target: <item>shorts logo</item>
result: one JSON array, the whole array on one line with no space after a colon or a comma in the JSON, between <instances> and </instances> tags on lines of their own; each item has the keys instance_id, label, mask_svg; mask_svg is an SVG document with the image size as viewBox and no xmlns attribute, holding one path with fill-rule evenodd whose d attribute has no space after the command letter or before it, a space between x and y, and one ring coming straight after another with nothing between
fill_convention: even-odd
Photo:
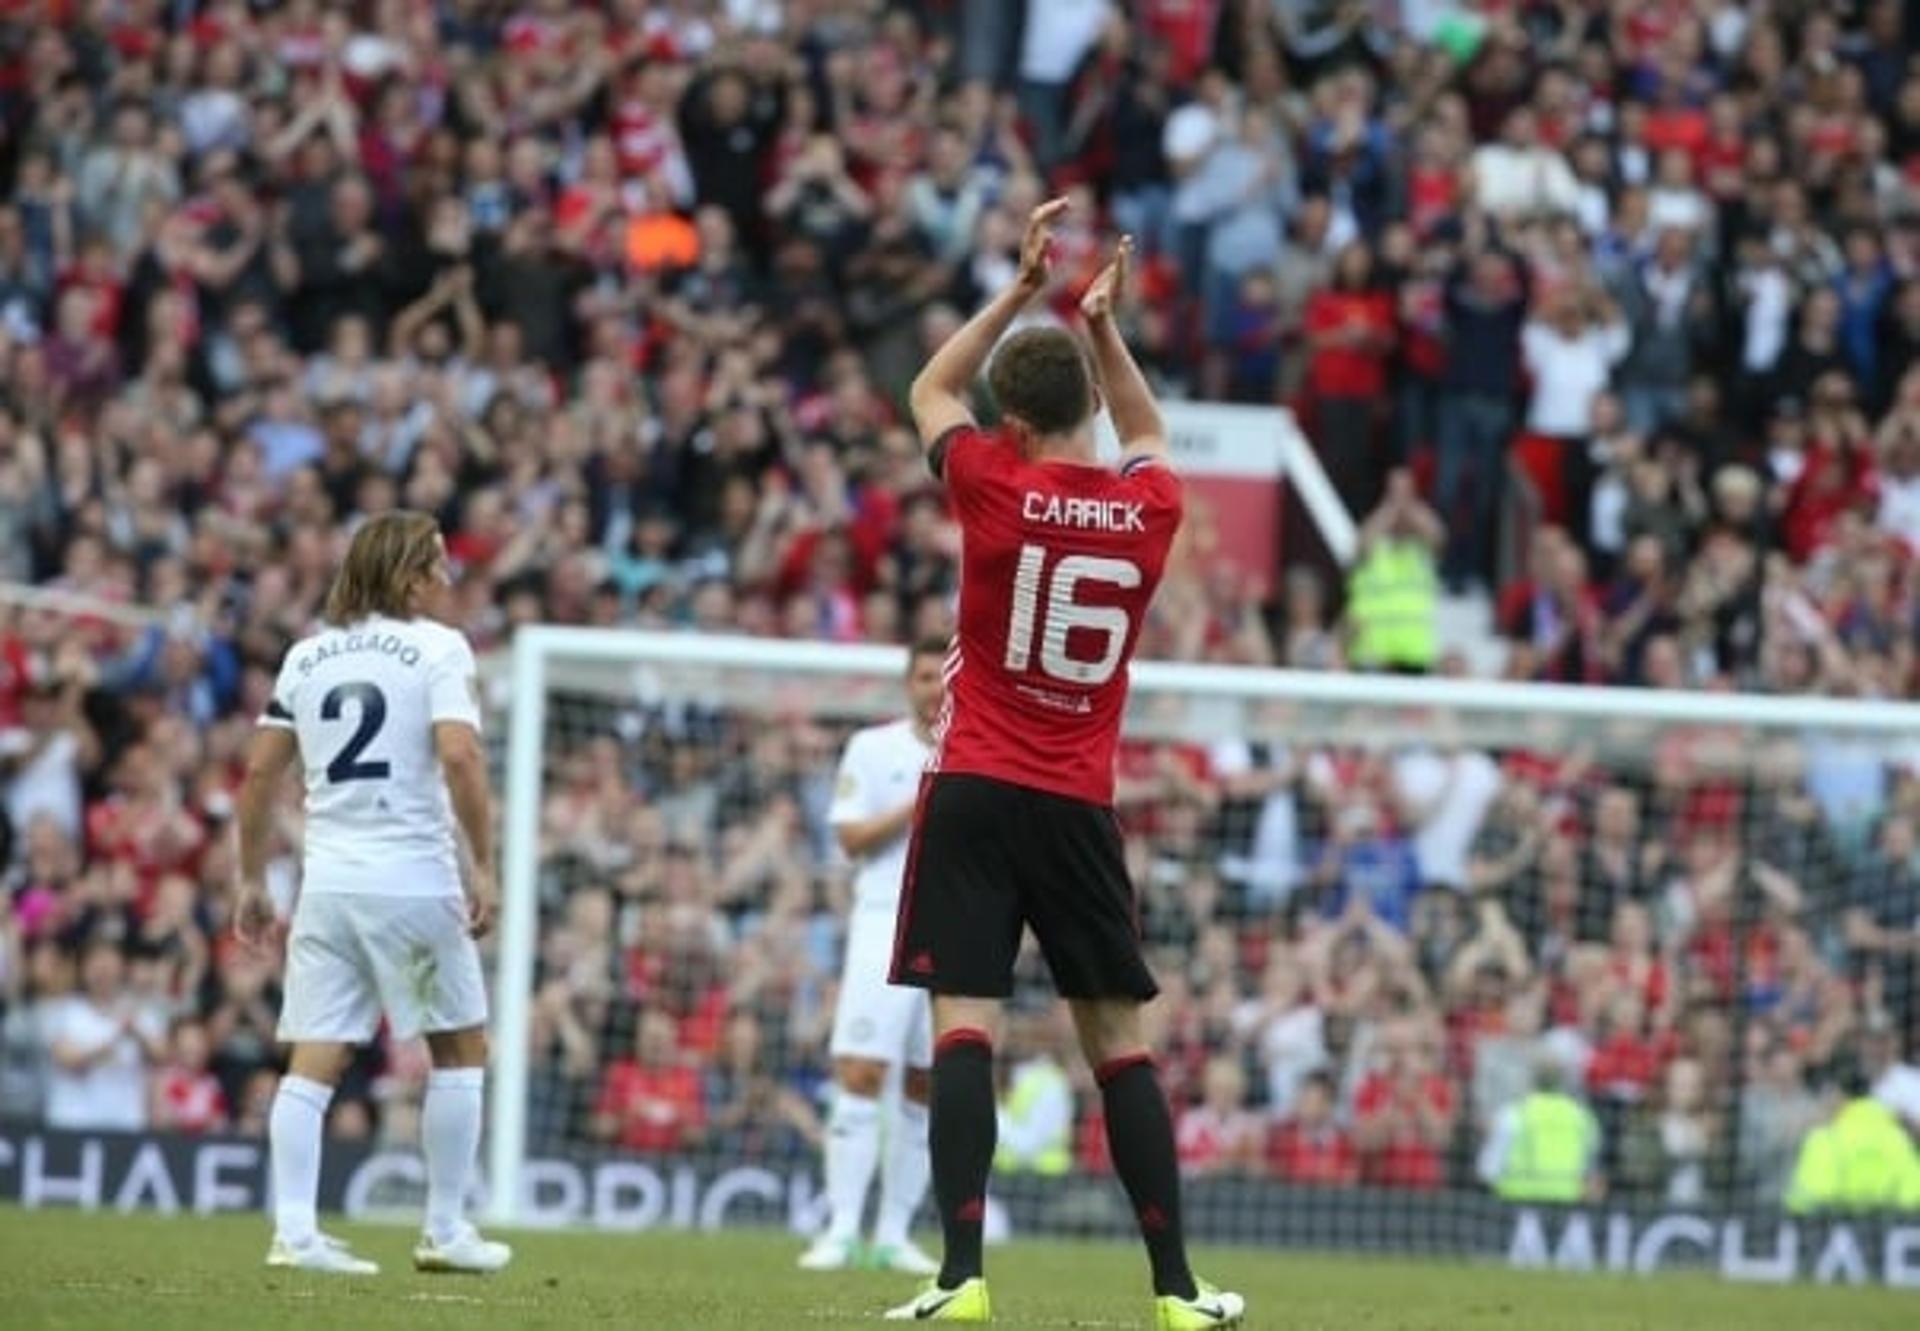
<instances>
[{"instance_id":1,"label":"shorts logo","mask_svg":"<svg viewBox=\"0 0 1920 1331\"><path fill-rule=\"evenodd\" d=\"M429 1007L433 1001L437 987L437 959L431 949L423 945L415 945L410 951L407 964L407 974L408 984L416 1003L423 1008Z\"/></svg>"},{"instance_id":2,"label":"shorts logo","mask_svg":"<svg viewBox=\"0 0 1920 1331\"><path fill-rule=\"evenodd\" d=\"M912 973L918 975L931 975L935 969L934 961L930 951L922 951L913 955L909 961L907 969Z\"/></svg>"}]
</instances>

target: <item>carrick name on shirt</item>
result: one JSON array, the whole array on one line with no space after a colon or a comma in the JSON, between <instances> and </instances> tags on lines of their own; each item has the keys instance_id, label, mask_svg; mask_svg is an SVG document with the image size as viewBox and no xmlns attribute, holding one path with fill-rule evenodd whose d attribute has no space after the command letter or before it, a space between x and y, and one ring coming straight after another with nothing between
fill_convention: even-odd
<instances>
[{"instance_id":1,"label":"carrick name on shirt","mask_svg":"<svg viewBox=\"0 0 1920 1331\"><path fill-rule=\"evenodd\" d=\"M1022 515L1025 520L1037 524L1116 532L1146 532L1142 503L1070 497L1026 491L1023 497Z\"/></svg>"}]
</instances>

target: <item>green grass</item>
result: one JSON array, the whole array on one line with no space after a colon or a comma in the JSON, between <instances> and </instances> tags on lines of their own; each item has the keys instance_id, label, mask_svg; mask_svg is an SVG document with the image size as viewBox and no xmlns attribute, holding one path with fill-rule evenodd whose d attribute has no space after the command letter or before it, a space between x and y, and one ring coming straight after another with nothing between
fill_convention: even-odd
<instances>
[{"instance_id":1,"label":"green grass","mask_svg":"<svg viewBox=\"0 0 1920 1331\"><path fill-rule=\"evenodd\" d=\"M518 1234L515 1267L494 1279L417 1276L406 1263L412 1233L397 1227L347 1226L339 1231L388 1269L380 1278L352 1282L266 1271L261 1265L267 1234L260 1217L197 1219L0 1209L0 1326L12 1331L64 1328L88 1331L396 1331L620 1328L624 1331L762 1331L869 1327L876 1311L910 1292L910 1282L881 1274L806 1275L792 1268L798 1245L777 1235ZM1249 1327L1282 1331L1494 1331L1872 1331L1920 1326L1920 1298L1882 1290L1732 1286L1704 1276L1667 1276L1638 1281L1376 1260L1305 1257L1235 1250L1203 1254L1202 1271L1250 1298ZM988 1254L1000 1327L1009 1328L1142 1328L1150 1326L1141 1257L1128 1246L1021 1243Z\"/></svg>"}]
</instances>

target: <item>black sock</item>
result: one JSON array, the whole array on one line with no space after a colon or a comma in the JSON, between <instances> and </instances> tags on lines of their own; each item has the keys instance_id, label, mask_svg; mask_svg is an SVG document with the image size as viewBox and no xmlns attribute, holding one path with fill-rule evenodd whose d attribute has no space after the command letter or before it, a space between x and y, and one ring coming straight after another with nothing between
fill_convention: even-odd
<instances>
[{"instance_id":1,"label":"black sock","mask_svg":"<svg viewBox=\"0 0 1920 1331\"><path fill-rule=\"evenodd\" d=\"M932 1074L929 1133L933 1186L944 1235L944 1259L938 1283L949 1290L982 1273L982 1244L985 1190L998 1138L990 1040L981 1030L957 1029L942 1037L936 1045Z\"/></svg>"},{"instance_id":2,"label":"black sock","mask_svg":"<svg viewBox=\"0 0 1920 1331\"><path fill-rule=\"evenodd\" d=\"M1150 1058L1143 1054L1111 1060L1095 1070L1103 1098L1106 1129L1113 1163L1133 1206L1150 1259L1155 1293L1192 1299L1197 1296L1197 1288L1187 1260L1180 1206L1180 1185L1173 1127L1168 1105Z\"/></svg>"}]
</instances>

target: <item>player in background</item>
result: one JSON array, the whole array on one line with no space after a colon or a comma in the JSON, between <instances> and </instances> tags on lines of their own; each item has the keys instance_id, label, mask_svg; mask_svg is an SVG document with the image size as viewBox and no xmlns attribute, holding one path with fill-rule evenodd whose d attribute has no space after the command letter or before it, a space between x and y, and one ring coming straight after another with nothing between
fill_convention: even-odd
<instances>
[{"instance_id":1,"label":"player in background","mask_svg":"<svg viewBox=\"0 0 1920 1331\"><path fill-rule=\"evenodd\" d=\"M251 745L237 809L240 867L234 926L243 942L258 942L276 919L265 885L274 798L287 768L300 759L306 791L302 883L292 918L279 1037L293 1047L268 1122L276 1225L267 1265L366 1276L379 1269L317 1231L316 1209L323 1122L336 1084L356 1047L372 1038L384 1013L396 1039L425 1035L433 1062L420 1121L427 1180L426 1221L413 1261L420 1271L493 1272L508 1265L510 1248L481 1238L462 1212L481 1134L487 1007L476 940L490 928L496 904L492 802L482 744L476 664L464 636L440 621L452 613L451 578L442 538L432 517L399 511L372 518L357 530L325 605L326 628L290 648ZM467 844L464 877L455 821Z\"/></svg>"},{"instance_id":2,"label":"player in background","mask_svg":"<svg viewBox=\"0 0 1920 1331\"><path fill-rule=\"evenodd\" d=\"M1032 928L1100 1086L1113 1163L1134 1208L1150 1261L1160 1331L1192 1331L1240 1324L1245 1301L1195 1281L1185 1251L1174 1135L1169 1110L1143 1035L1140 1007L1158 991L1140 949L1135 901L1112 808L1115 755L1127 691L1127 666L1183 513L1182 489L1167 464L1164 424L1113 319L1132 246L1127 238L1082 299L1097 388L1080 340L1062 328L1032 328L1011 336L994 355L988 381L1003 420L997 433L978 429L964 395L1018 314L1048 286L1050 227L1067 205L1056 199L1035 210L1023 239L1018 278L936 352L913 385L909 402L934 471L944 481L963 536L957 643L948 667L949 710L917 814L893 957L893 980L931 990L936 1033L930 1135L934 1188L946 1245L941 1272L915 1299L887 1313L889 1319L982 1322L992 1315L981 1263L985 1189L997 1139L991 1046L1024 926ZM1103 392L1124 452L1116 468L1098 462L1093 422Z\"/></svg>"},{"instance_id":3,"label":"player in background","mask_svg":"<svg viewBox=\"0 0 1920 1331\"><path fill-rule=\"evenodd\" d=\"M838 1270L853 1264L868 1188L878 1169L881 1190L874 1234L873 1265L921 1277L934 1274L939 1266L910 1240L909 1225L928 1189L928 1111L932 1034L928 998L923 990L890 985L888 972L911 820L945 694L943 670L950 644L940 638L920 640L910 649L906 679L909 717L860 730L849 739L841 762L828 818L845 853L859 863L831 1044L836 1089L827 1126L825 1170L830 1216L827 1229L799 1260L803 1270ZM886 1090L897 1069L900 1089L891 1114L883 1112Z\"/></svg>"}]
</instances>

